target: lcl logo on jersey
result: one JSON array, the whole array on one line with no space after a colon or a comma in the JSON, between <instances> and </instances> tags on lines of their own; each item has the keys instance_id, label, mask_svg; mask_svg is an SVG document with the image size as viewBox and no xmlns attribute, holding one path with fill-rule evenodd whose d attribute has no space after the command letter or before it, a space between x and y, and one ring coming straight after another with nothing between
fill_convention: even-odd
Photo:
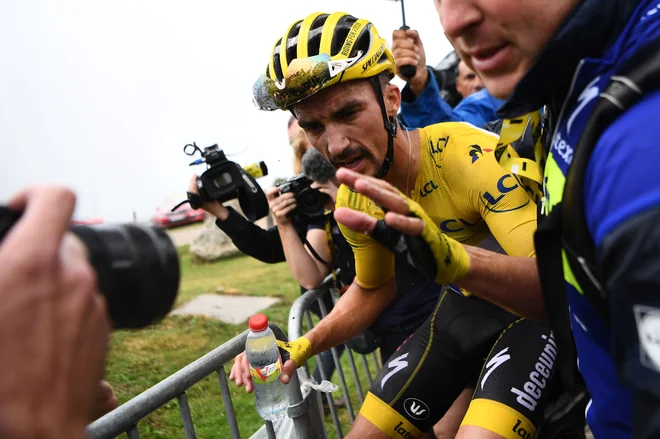
<instances>
[{"instance_id":1,"label":"lcl logo on jersey","mask_svg":"<svg viewBox=\"0 0 660 439\"><path fill-rule=\"evenodd\" d=\"M422 420L427 418L430 414L430 410L428 406L422 401L418 399L414 398L409 398L404 401L404 408L407 414L412 418L418 420Z\"/></svg>"},{"instance_id":2,"label":"lcl logo on jersey","mask_svg":"<svg viewBox=\"0 0 660 439\"><path fill-rule=\"evenodd\" d=\"M441 168L440 159L439 155L441 154L446 147L449 140L449 136L441 138L438 138L437 141L429 140L429 150L432 158L437 168Z\"/></svg>"},{"instance_id":3,"label":"lcl logo on jersey","mask_svg":"<svg viewBox=\"0 0 660 439\"><path fill-rule=\"evenodd\" d=\"M429 180L419 191L421 198L425 197L430 194L435 190L439 188L438 187L433 180Z\"/></svg>"},{"instance_id":4,"label":"lcl logo on jersey","mask_svg":"<svg viewBox=\"0 0 660 439\"><path fill-rule=\"evenodd\" d=\"M506 174L499 179L497 183L497 192L493 191L493 193L488 191L480 196L481 201L488 210L492 212L499 213L508 212L522 208L531 202L531 198L525 196L522 204L516 206L512 206L504 209L500 208L496 208L497 203L504 198L506 194L514 190L519 187L519 182L516 176L511 174Z\"/></svg>"}]
</instances>

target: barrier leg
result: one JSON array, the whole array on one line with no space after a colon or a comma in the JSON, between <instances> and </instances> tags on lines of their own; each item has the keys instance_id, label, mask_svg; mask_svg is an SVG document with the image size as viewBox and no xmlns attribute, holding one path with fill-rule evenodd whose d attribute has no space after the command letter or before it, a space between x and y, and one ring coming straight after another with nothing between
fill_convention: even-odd
<instances>
[{"instance_id":1,"label":"barrier leg","mask_svg":"<svg viewBox=\"0 0 660 439\"><path fill-rule=\"evenodd\" d=\"M182 418L185 435L186 439L196 439L196 436L193 423L189 405L186 393L184 392L177 397L180 413Z\"/></svg>"}]
</instances>

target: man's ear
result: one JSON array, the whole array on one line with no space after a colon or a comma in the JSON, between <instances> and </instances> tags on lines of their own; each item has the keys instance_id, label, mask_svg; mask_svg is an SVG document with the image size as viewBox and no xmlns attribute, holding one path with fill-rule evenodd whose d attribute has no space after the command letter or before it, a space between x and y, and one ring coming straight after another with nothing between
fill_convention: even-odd
<instances>
[{"instance_id":1,"label":"man's ear","mask_svg":"<svg viewBox=\"0 0 660 439\"><path fill-rule=\"evenodd\" d=\"M391 118L395 117L398 112L399 108L401 104L401 93L400 88L390 82L386 87L384 91L384 100L388 116Z\"/></svg>"}]
</instances>

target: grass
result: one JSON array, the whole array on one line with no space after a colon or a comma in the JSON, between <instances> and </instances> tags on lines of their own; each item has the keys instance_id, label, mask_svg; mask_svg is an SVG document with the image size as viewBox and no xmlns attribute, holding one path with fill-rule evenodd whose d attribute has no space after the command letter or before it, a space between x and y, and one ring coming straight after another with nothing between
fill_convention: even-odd
<instances>
[{"instance_id":1,"label":"grass","mask_svg":"<svg viewBox=\"0 0 660 439\"><path fill-rule=\"evenodd\" d=\"M112 334L105 378L114 388L120 403L124 403L198 358L247 329L247 322L235 325L201 317L169 316L157 325L138 331L117 331ZM177 306L201 294L240 294L277 297L282 301L265 311L271 321L285 330L290 306L299 295L299 287L285 264L265 264L245 256L239 256L210 263L201 263L189 252L187 246L179 249L182 277ZM221 438L230 437L216 375L211 375L189 389L187 393L197 436L201 438ZM184 435L177 402L173 400L139 423L140 438L178 438ZM230 382L230 389L242 437L248 437L263 424L254 408L254 398ZM339 412L345 434L350 424L347 412L344 408ZM362 363L356 363L361 374L362 388L367 388ZM346 366L347 382L355 396L355 385ZM356 413L360 406L356 396L352 399ZM348 365L347 355L343 354L342 364ZM228 374L231 363L224 366ZM325 425L332 425L330 417ZM341 395L340 391L334 394L336 398Z\"/></svg>"}]
</instances>

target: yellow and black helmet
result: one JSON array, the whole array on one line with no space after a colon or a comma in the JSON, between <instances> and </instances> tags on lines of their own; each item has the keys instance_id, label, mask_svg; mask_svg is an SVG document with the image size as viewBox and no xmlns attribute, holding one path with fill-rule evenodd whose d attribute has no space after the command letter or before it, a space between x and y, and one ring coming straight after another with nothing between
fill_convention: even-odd
<instances>
[{"instance_id":1,"label":"yellow and black helmet","mask_svg":"<svg viewBox=\"0 0 660 439\"><path fill-rule=\"evenodd\" d=\"M262 110L288 109L292 105L323 89L340 82L374 77L384 72L393 77L396 71L393 56L385 39L381 38L373 24L367 20L358 18L343 12L337 12L330 14L317 12L291 24L283 36L274 45L265 74L260 76L253 87L254 103Z\"/></svg>"}]
</instances>

